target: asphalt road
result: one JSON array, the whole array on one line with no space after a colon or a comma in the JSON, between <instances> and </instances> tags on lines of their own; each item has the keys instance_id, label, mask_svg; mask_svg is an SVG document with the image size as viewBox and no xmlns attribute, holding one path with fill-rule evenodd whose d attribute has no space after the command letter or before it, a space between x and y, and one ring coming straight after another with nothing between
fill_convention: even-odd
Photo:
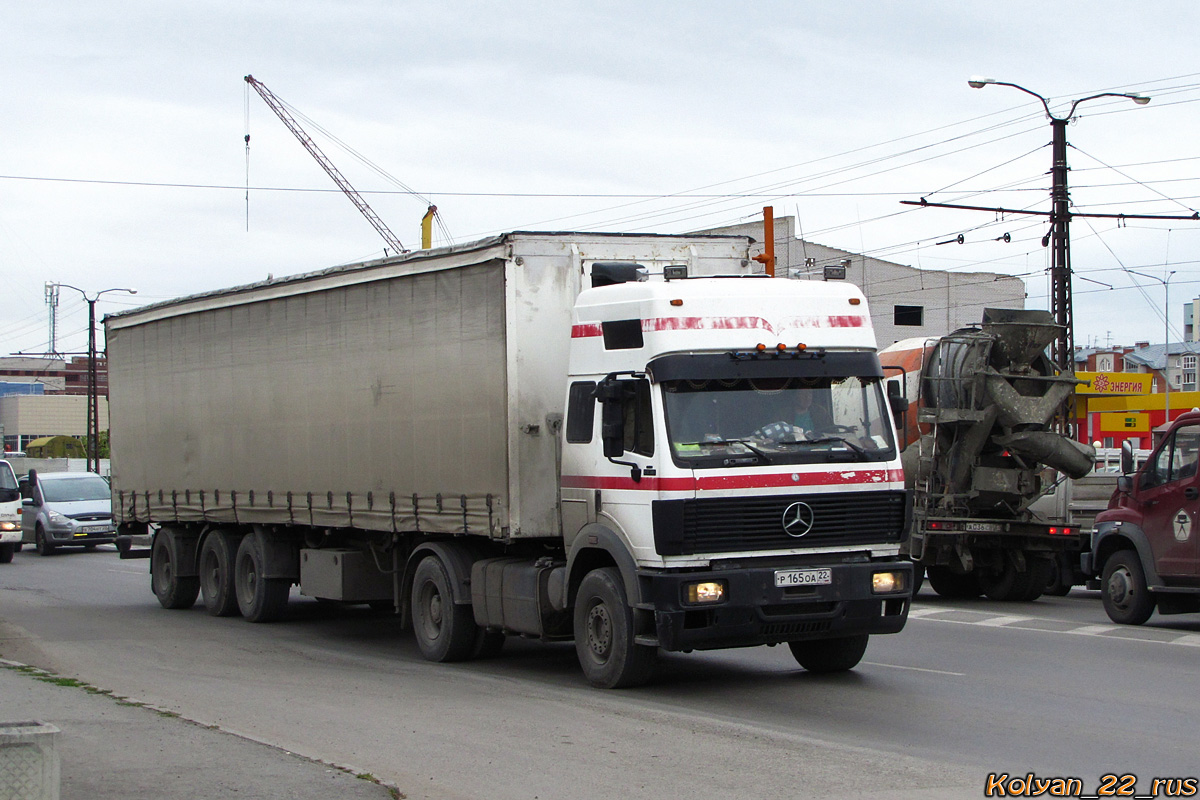
<instances>
[{"instance_id":1,"label":"asphalt road","mask_svg":"<svg viewBox=\"0 0 1200 800\"><path fill-rule=\"evenodd\" d=\"M1141 789L1152 778L1197 775L1195 734L1200 702L1193 686L1200 652L1200 615L1153 617L1148 625L1131 629L1110 624L1094 591L1024 603L944 601L924 588L904 633L873 638L863 664L850 674L817 677L799 670L785 647L664 655L655 684L634 690L607 693L586 686L570 645L511 640L497 659L450 665L427 664L393 618L358 608L331 608L294 595L288 620L267 626L210 617L201 608L165 612L150 593L147 561L120 561L111 548L42 558L26 550L0 569L0 656L40 666L303 755L374 774L412 798L678 797L687 795L765 797L979 797L989 773L1080 778L1089 792L1106 773L1138 775Z\"/></svg>"}]
</instances>

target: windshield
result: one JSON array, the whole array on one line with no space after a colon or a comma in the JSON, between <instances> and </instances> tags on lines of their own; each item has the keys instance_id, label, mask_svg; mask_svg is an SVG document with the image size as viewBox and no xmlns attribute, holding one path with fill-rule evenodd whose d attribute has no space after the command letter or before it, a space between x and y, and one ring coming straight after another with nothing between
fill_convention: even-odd
<instances>
[{"instance_id":1,"label":"windshield","mask_svg":"<svg viewBox=\"0 0 1200 800\"><path fill-rule=\"evenodd\" d=\"M93 475L80 475L82 476L63 479L40 481L40 487L44 501L48 503L97 500L111 500L111 490L109 485L103 478Z\"/></svg>"},{"instance_id":2,"label":"windshield","mask_svg":"<svg viewBox=\"0 0 1200 800\"><path fill-rule=\"evenodd\" d=\"M676 380L662 382L667 427L676 464L698 468L710 468L768 464L812 463L832 461L885 461L895 457L893 434L879 378L855 376L720 380Z\"/></svg>"}]
</instances>

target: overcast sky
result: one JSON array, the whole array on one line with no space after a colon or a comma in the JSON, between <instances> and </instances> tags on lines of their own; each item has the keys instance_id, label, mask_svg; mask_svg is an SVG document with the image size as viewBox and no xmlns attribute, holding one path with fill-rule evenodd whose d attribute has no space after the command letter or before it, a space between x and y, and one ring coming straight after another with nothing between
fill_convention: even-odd
<instances>
[{"instance_id":1,"label":"overcast sky","mask_svg":"<svg viewBox=\"0 0 1200 800\"><path fill-rule=\"evenodd\" d=\"M385 243L242 78L251 73L299 113L316 141L407 247L417 247L426 200L436 202L443 223L436 244L520 229L679 232L752 219L768 203L781 215L795 215L809 240L929 269L984 270L1024 276L1030 308L1048 308L1044 219L902 206L905 198L1047 210L1050 128L1039 101L1008 87L967 88L972 74L1017 83L1049 97L1060 115L1074 99L1105 91L1146 92L1150 105L1104 99L1087 102L1069 129L1072 199L1077 211L1188 215L1200 206L1200 6L1192 0L1161 2L690 2L322 2L316 1L42 2L10 4L0 30L3 114L0 131L0 353L45 351L49 343L45 282L67 283L89 292L133 286L137 297L107 292L96 307L103 314L158 300L381 256ZM1163 340L1162 280L1169 272L1172 339L1183 336L1182 303L1200 294L1200 222L1077 220L1072 223L1077 344ZM58 350L86 349L86 305L78 292L63 289L58 314Z\"/></svg>"}]
</instances>

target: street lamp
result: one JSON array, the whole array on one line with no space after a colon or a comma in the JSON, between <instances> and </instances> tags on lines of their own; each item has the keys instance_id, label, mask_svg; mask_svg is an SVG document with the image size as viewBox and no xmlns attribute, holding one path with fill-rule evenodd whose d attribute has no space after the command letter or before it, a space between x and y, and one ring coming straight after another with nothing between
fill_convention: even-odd
<instances>
[{"instance_id":1,"label":"street lamp","mask_svg":"<svg viewBox=\"0 0 1200 800\"><path fill-rule=\"evenodd\" d=\"M59 287L68 288L79 291L88 304L89 312L88 335L88 392L87 415L87 470L99 474L98 423L98 394L96 360L95 317L95 304L101 295L111 292L137 293L137 289L121 288L110 288L96 292L90 296L86 291L75 286L58 283Z\"/></svg>"},{"instance_id":2,"label":"street lamp","mask_svg":"<svg viewBox=\"0 0 1200 800\"><path fill-rule=\"evenodd\" d=\"M1150 97L1134 93L1101 92L1072 101L1068 113L1062 117L1057 117L1051 112L1048 98L1019 85L984 77L972 77L967 82L971 88L979 89L989 85L1008 86L1035 97L1040 100L1051 123L1053 133L1052 210L1050 216L1051 232L1042 242L1047 245L1052 234L1054 243L1051 271L1053 289L1051 310L1058 325L1063 326L1052 358L1061 372L1073 371L1073 329L1069 250L1069 197L1067 187L1066 126L1081 103L1104 97L1123 97L1133 100L1136 104L1144 105L1150 102Z\"/></svg>"},{"instance_id":3,"label":"street lamp","mask_svg":"<svg viewBox=\"0 0 1200 800\"><path fill-rule=\"evenodd\" d=\"M1165 423L1170 423L1170 402L1169 355L1169 282L1176 271L1170 271L1165 279L1153 275L1130 270L1125 270L1129 273L1158 281L1164 285L1164 369L1163 374L1165 387L1164 391Z\"/></svg>"}]
</instances>

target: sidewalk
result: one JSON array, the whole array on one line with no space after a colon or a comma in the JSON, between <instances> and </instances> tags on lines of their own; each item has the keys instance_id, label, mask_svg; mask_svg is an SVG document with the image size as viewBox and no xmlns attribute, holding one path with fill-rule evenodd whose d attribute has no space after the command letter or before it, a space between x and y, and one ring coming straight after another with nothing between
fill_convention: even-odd
<instances>
[{"instance_id":1,"label":"sidewalk","mask_svg":"<svg viewBox=\"0 0 1200 800\"><path fill-rule=\"evenodd\" d=\"M61 800L193 800L200 798L251 800L386 800L395 796L387 788L338 769L269 746L203 726L138 705L131 705L89 687L0 659L0 722L35 721L51 723L62 731L57 742L61 765Z\"/></svg>"}]
</instances>

